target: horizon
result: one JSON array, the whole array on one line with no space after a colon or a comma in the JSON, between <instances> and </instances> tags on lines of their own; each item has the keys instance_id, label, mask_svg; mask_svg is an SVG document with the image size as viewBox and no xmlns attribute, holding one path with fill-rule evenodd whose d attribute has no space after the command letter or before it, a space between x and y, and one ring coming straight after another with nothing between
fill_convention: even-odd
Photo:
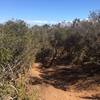
<instances>
[{"instance_id":1,"label":"horizon","mask_svg":"<svg viewBox=\"0 0 100 100\"><path fill-rule=\"evenodd\" d=\"M69 22L75 19L76 18L78 18L82 20L85 19L87 19L90 11L100 10L100 1L96 0L95 1L87 0L82 1L82 0L73 1L73 0L68 1L68 0L50 0L19 0L2 0L0 4L0 23L3 23L7 21L12 19L17 20L15 19L19 20L19 19L23 20L27 23L31 25L35 25L50 24L54 24L65 21L68 22Z\"/></svg>"}]
</instances>

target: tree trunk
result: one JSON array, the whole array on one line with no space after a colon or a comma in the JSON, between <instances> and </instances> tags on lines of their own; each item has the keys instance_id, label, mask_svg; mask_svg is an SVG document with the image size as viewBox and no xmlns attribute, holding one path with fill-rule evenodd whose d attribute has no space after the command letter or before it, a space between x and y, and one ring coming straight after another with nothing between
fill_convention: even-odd
<instances>
[{"instance_id":1,"label":"tree trunk","mask_svg":"<svg viewBox=\"0 0 100 100\"><path fill-rule=\"evenodd\" d=\"M52 66L54 62L57 55L57 49L55 47L54 53L48 65L48 67Z\"/></svg>"}]
</instances>

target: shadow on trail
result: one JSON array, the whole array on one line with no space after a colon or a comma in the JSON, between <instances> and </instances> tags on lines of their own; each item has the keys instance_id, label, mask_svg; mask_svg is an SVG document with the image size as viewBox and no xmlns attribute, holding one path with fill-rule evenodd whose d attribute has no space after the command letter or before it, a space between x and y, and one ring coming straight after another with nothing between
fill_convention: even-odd
<instances>
[{"instance_id":1,"label":"shadow on trail","mask_svg":"<svg viewBox=\"0 0 100 100\"><path fill-rule=\"evenodd\" d=\"M97 94L95 95L83 97L80 97L86 100L88 99L89 100L100 100L100 94Z\"/></svg>"},{"instance_id":2,"label":"shadow on trail","mask_svg":"<svg viewBox=\"0 0 100 100\"><path fill-rule=\"evenodd\" d=\"M41 67L41 79L40 79L36 77L30 77L30 81L29 79L30 84L34 85L39 84L40 84L44 83L49 84L55 87L56 88L61 89L66 91L69 87L70 86L74 85L75 87L76 85L76 89L80 90L82 89L86 89L91 85L95 84L99 85L100 83L100 67L99 65L95 65L91 64L93 65L76 66L72 67L71 66L69 67L63 66L65 67L60 68L60 66L59 66L55 68L54 67L50 69L49 68L47 69L42 69Z\"/></svg>"}]
</instances>

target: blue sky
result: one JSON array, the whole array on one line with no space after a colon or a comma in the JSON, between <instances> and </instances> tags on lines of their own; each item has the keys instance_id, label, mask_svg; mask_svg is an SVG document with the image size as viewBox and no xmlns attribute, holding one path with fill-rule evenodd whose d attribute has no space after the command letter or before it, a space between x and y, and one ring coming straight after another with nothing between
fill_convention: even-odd
<instances>
[{"instance_id":1,"label":"blue sky","mask_svg":"<svg viewBox=\"0 0 100 100\"><path fill-rule=\"evenodd\" d=\"M0 0L0 22L6 21L6 20L14 18L15 19L22 19L30 23L52 23L61 21L65 20L70 21L77 17L78 18L84 19L84 18L88 17L89 11L98 10L100 9L100 0Z\"/></svg>"}]
</instances>

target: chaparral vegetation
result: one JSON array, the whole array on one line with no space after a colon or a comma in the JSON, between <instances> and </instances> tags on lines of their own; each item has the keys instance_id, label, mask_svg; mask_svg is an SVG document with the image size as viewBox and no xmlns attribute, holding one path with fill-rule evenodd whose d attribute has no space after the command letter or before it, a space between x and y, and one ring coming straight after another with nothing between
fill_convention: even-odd
<instances>
[{"instance_id":1,"label":"chaparral vegetation","mask_svg":"<svg viewBox=\"0 0 100 100\"><path fill-rule=\"evenodd\" d=\"M28 84L32 83L32 77L29 81L25 79L25 75L28 71L34 62L35 63L40 63L42 67L40 67L42 71L50 68L54 68L53 69L57 66L71 66L71 70L64 69L67 71L64 73L63 71L63 76L61 80L60 81L58 77L56 80L56 84L57 86L57 83L62 84L64 83L63 77L66 75L66 80L68 76L69 78L69 73L73 75L73 74L77 75L77 73L81 75L86 75L85 78L91 76L91 78L94 74L96 76L100 75L100 14L99 10L98 12L91 12L87 20L81 20L77 18L73 20L74 21L68 23L64 22L53 25L46 24L44 25L38 26L40 25L35 25L31 27L26 23L22 20L10 20L5 23L1 24L0 25L0 100L10 100L6 98L10 98L13 100L37 100L38 96L37 97L36 92L33 88L33 93L29 94L27 94L27 88ZM48 81L51 85L55 85L54 83L50 83L50 78L53 79L52 77L58 76L62 73L55 74L54 72L54 76L50 77L51 76L47 76L48 72L41 77L43 77L48 84ZM67 83L73 82L68 80L75 80L70 77L66 82ZM100 80L96 80L98 81L93 81L96 83L100 84ZM33 79L34 81L34 76ZM44 80L39 80L42 81Z\"/></svg>"}]
</instances>

